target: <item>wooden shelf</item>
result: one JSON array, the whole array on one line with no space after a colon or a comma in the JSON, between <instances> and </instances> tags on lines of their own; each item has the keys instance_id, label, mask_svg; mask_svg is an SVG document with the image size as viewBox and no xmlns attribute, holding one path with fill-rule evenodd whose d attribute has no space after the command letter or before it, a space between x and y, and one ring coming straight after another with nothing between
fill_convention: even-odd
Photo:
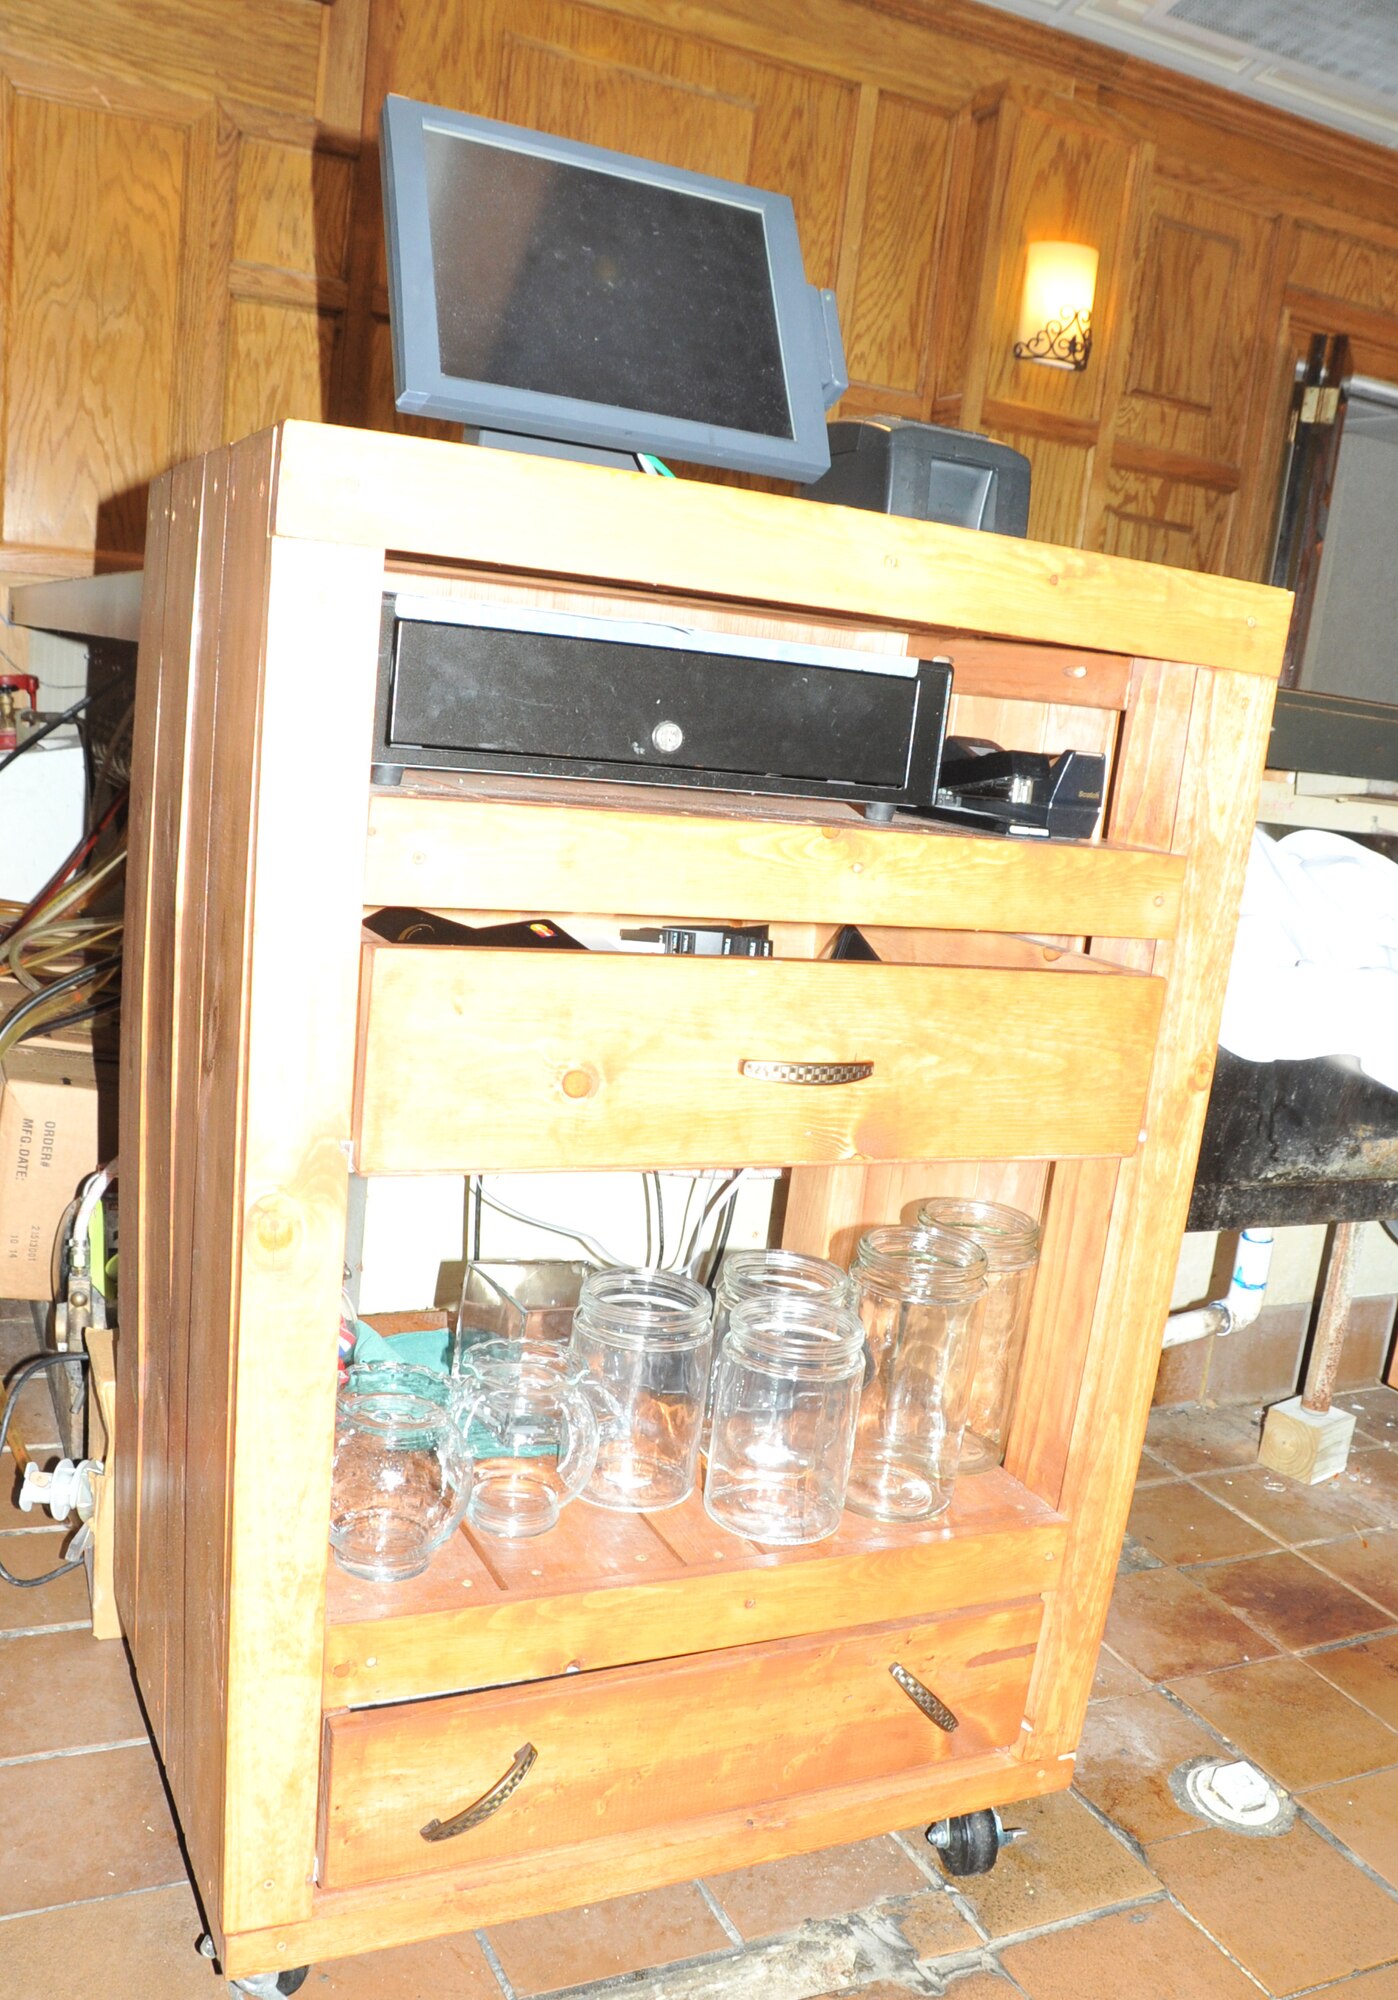
<instances>
[{"instance_id":1,"label":"wooden shelf","mask_svg":"<svg viewBox=\"0 0 1398 2000\"><path fill-rule=\"evenodd\" d=\"M823 1543L778 1550L741 1541L710 1522L697 1495L676 1509L653 1515L624 1515L573 1503L548 1535L516 1542L460 1531L420 1577L401 1584L369 1584L332 1565L328 1583L325 1702L328 1709L397 1700L711 1649L1039 1595L1054 1586L1067 1523L1001 1469L960 1481L947 1514L918 1528L894 1529L846 1514L838 1534Z\"/></svg>"},{"instance_id":2,"label":"wooden shelf","mask_svg":"<svg viewBox=\"0 0 1398 2000\"><path fill-rule=\"evenodd\" d=\"M538 780L442 779L371 793L365 883L368 904L556 910L595 908L599 883L606 883L612 911L642 917L684 910L696 918L870 924L1159 940L1176 934L1185 864L1182 856L1113 842L1072 842L987 836L911 822L874 827L854 807L628 786L565 788Z\"/></svg>"}]
</instances>

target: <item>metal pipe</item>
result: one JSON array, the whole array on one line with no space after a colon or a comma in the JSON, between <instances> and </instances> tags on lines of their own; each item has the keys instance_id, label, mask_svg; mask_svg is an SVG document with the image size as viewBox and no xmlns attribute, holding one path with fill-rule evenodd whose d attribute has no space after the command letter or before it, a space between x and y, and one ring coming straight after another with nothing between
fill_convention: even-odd
<instances>
[{"instance_id":1,"label":"metal pipe","mask_svg":"<svg viewBox=\"0 0 1398 2000\"><path fill-rule=\"evenodd\" d=\"M1247 1229L1240 1234L1230 1286L1225 1297L1202 1306L1173 1313L1166 1320L1162 1344L1165 1349L1216 1334L1227 1335L1254 1323L1261 1309L1267 1282L1274 1239L1271 1230Z\"/></svg>"}]
</instances>

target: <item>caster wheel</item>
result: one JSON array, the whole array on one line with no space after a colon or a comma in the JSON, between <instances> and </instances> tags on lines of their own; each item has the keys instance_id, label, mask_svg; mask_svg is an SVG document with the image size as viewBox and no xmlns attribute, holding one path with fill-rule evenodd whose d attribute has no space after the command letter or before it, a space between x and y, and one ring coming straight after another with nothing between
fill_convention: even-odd
<instances>
[{"instance_id":1,"label":"caster wheel","mask_svg":"<svg viewBox=\"0 0 1398 2000\"><path fill-rule=\"evenodd\" d=\"M939 1821L927 1829L926 1838L937 1851L947 1873L954 1877L969 1877L987 1873L994 1867L1001 1848L1023 1837L1023 1829L1005 1829L996 1810L987 1809Z\"/></svg>"},{"instance_id":2,"label":"caster wheel","mask_svg":"<svg viewBox=\"0 0 1398 2000\"><path fill-rule=\"evenodd\" d=\"M255 1975L245 1980L230 1982L229 1993L241 2000L277 2000L277 1996L291 1995L299 1991L308 1977L309 1967L300 1967L273 1974Z\"/></svg>"}]
</instances>

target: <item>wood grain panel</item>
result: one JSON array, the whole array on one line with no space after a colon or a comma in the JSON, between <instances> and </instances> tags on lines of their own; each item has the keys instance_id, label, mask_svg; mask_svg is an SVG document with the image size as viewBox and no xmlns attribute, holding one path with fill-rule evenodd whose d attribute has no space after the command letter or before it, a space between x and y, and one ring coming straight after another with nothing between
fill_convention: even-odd
<instances>
[{"instance_id":1,"label":"wood grain panel","mask_svg":"<svg viewBox=\"0 0 1398 2000\"><path fill-rule=\"evenodd\" d=\"M863 209L857 272L843 328L851 385L888 389L920 397L927 391L935 256L951 154L951 121L924 103L884 93L878 97Z\"/></svg>"},{"instance_id":2,"label":"wood grain panel","mask_svg":"<svg viewBox=\"0 0 1398 2000\"><path fill-rule=\"evenodd\" d=\"M368 904L458 908L467 882L476 907L503 910L579 910L595 899L600 880L625 914L760 921L881 923L900 926L1157 937L1172 934L1181 862L1169 855L1077 843L1019 842L940 831L869 828L853 811L821 821L812 810L754 811L725 821L679 796L624 787L628 800L573 805L555 795L540 814L538 789L519 782L439 798L379 792L371 797L365 892Z\"/></svg>"},{"instance_id":3,"label":"wood grain panel","mask_svg":"<svg viewBox=\"0 0 1398 2000\"><path fill-rule=\"evenodd\" d=\"M993 308L984 334L989 346L985 392L988 399L1084 418L1099 416L1106 373L1100 362L1076 373L1014 358L1028 244L1044 239L1090 243L1100 250L1093 321L1094 340L1105 354L1118 329L1113 307L1122 272L1123 235L1131 185L1132 149L1117 136L1034 108L1017 113L990 249L997 271Z\"/></svg>"},{"instance_id":4,"label":"wood grain panel","mask_svg":"<svg viewBox=\"0 0 1398 2000\"><path fill-rule=\"evenodd\" d=\"M1162 993L1155 981L992 969L436 950L371 945L367 953L355 1154L359 1172L525 1171L659 1165L696 1166L905 1159L926 1152L964 1158L1132 1153ZM864 1080L828 1087L756 1079L741 1070L747 1061L873 1065ZM1006 1051L993 1071L982 1055L984 1020L999 1022ZM1106 1047L1114 1056L1097 1089L1084 1094L1080 1077Z\"/></svg>"},{"instance_id":5,"label":"wood grain panel","mask_svg":"<svg viewBox=\"0 0 1398 2000\"><path fill-rule=\"evenodd\" d=\"M286 144L245 137L239 149L234 257L241 261L323 278L338 278L344 274L352 166L349 159Z\"/></svg>"},{"instance_id":6,"label":"wood grain panel","mask_svg":"<svg viewBox=\"0 0 1398 2000\"><path fill-rule=\"evenodd\" d=\"M309 309L235 299L230 310L224 417L225 436L232 442L290 417L318 420L331 409L339 321L338 316Z\"/></svg>"},{"instance_id":7,"label":"wood grain panel","mask_svg":"<svg viewBox=\"0 0 1398 2000\"><path fill-rule=\"evenodd\" d=\"M167 465L171 452L181 208L186 166L186 134L179 128L18 95L13 103L7 169L13 191L11 256L7 297L8 357L4 511L5 540L56 547L140 549L144 533L147 479Z\"/></svg>"},{"instance_id":8,"label":"wood grain panel","mask_svg":"<svg viewBox=\"0 0 1398 2000\"><path fill-rule=\"evenodd\" d=\"M1252 398L1263 370L1270 330L1260 322L1257 307L1267 285L1276 234L1275 221L1212 196L1157 181L1150 190L1146 244L1139 272L1125 391L1116 418L1117 436L1231 464L1237 462L1247 435Z\"/></svg>"},{"instance_id":9,"label":"wood grain panel","mask_svg":"<svg viewBox=\"0 0 1398 2000\"><path fill-rule=\"evenodd\" d=\"M1347 235L1340 229L1302 222L1292 230L1288 277L1293 286L1398 318L1398 244Z\"/></svg>"},{"instance_id":10,"label":"wood grain panel","mask_svg":"<svg viewBox=\"0 0 1398 2000\"><path fill-rule=\"evenodd\" d=\"M481 1861L549 1849L589 1828L599 1837L682 1823L765 1800L883 1780L1016 1742L1042 1606L1034 1601L960 1616L887 1625L848 1635L793 1640L412 1705L361 1710L327 1719L327 1794L320 1877L329 1890L448 1867L458 1858L447 1844L425 1850L420 1828L432 1817L447 1818L491 1788L527 1740L539 1759L507 1804L470 1834L470 1856ZM949 1705L961 1725L951 1734L930 1723L888 1673L898 1662Z\"/></svg>"},{"instance_id":11,"label":"wood grain panel","mask_svg":"<svg viewBox=\"0 0 1398 2000\"><path fill-rule=\"evenodd\" d=\"M504 40L498 115L513 123L655 159L696 172L745 181L749 178L756 110L753 100L577 53L509 33Z\"/></svg>"},{"instance_id":12,"label":"wood grain panel","mask_svg":"<svg viewBox=\"0 0 1398 2000\"><path fill-rule=\"evenodd\" d=\"M1066 1530L1007 1475L996 1471L960 1484L947 1515L898 1531L846 1515L838 1534L824 1543L775 1552L741 1541L709 1522L698 1495L662 1517L610 1517L593 1508L566 1509L557 1529L528 1545L481 1539L496 1566L504 1559L515 1572L505 1590L465 1533L452 1538L421 1578L393 1586L367 1584L333 1568L329 1581L325 1698L327 1709L409 1699L499 1684L501 1658L512 1661L511 1679L530 1679L789 1637L1039 1595L1053 1584ZM644 1545L618 1554L617 1520L647 1531ZM974 1193L978 1167L963 1170Z\"/></svg>"},{"instance_id":13,"label":"wood grain panel","mask_svg":"<svg viewBox=\"0 0 1398 2000\"><path fill-rule=\"evenodd\" d=\"M52 0L6 0L0 15L0 49L51 62L79 75L209 97L219 95L309 118L314 113L322 8L306 0L198 0L83 0L82 6L55 6Z\"/></svg>"},{"instance_id":14,"label":"wood grain panel","mask_svg":"<svg viewBox=\"0 0 1398 2000\"><path fill-rule=\"evenodd\" d=\"M278 499L278 531L502 567L834 613L897 627L947 625L982 631L992 614L997 636L1189 659L1275 677L1278 638L1290 622L1287 593L1139 564L1130 574L1091 555L1000 536L680 480L657 480L522 454L471 452L349 429L291 424L284 435Z\"/></svg>"},{"instance_id":15,"label":"wood grain panel","mask_svg":"<svg viewBox=\"0 0 1398 2000\"><path fill-rule=\"evenodd\" d=\"M1026 455L1032 464L1028 531L1032 539L1071 545L1082 543L1088 495L1095 455L1094 446L1065 442L1026 431L1004 430L997 426L993 434L1001 441Z\"/></svg>"},{"instance_id":16,"label":"wood grain panel","mask_svg":"<svg viewBox=\"0 0 1398 2000\"><path fill-rule=\"evenodd\" d=\"M1180 480L1113 468L1108 479L1106 507L1101 532L1101 546L1110 554L1197 571L1225 572L1228 565L1229 532L1234 502L1231 494Z\"/></svg>"}]
</instances>

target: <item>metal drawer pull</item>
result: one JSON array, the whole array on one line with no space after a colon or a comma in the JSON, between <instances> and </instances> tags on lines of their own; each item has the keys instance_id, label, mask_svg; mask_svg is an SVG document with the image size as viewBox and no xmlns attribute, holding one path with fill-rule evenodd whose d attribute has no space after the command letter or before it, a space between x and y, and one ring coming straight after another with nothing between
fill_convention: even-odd
<instances>
[{"instance_id":1,"label":"metal drawer pull","mask_svg":"<svg viewBox=\"0 0 1398 2000\"><path fill-rule=\"evenodd\" d=\"M485 1821L508 1800L525 1778L536 1761L538 1753L532 1743L526 1742L516 1753L509 1769L495 1784L473 1803L446 1821L434 1819L420 1830L422 1839L434 1842L448 1839L465 1832Z\"/></svg>"},{"instance_id":2,"label":"metal drawer pull","mask_svg":"<svg viewBox=\"0 0 1398 2000\"><path fill-rule=\"evenodd\" d=\"M799 1062L772 1060L744 1060L739 1065L742 1076L757 1080L800 1085L836 1085L852 1083L867 1079L874 1071L874 1062Z\"/></svg>"},{"instance_id":3,"label":"metal drawer pull","mask_svg":"<svg viewBox=\"0 0 1398 2000\"><path fill-rule=\"evenodd\" d=\"M952 1734L959 1726L959 1719L936 1695L900 1664L894 1663L889 1666L890 1675L924 1715L943 1731Z\"/></svg>"}]
</instances>

